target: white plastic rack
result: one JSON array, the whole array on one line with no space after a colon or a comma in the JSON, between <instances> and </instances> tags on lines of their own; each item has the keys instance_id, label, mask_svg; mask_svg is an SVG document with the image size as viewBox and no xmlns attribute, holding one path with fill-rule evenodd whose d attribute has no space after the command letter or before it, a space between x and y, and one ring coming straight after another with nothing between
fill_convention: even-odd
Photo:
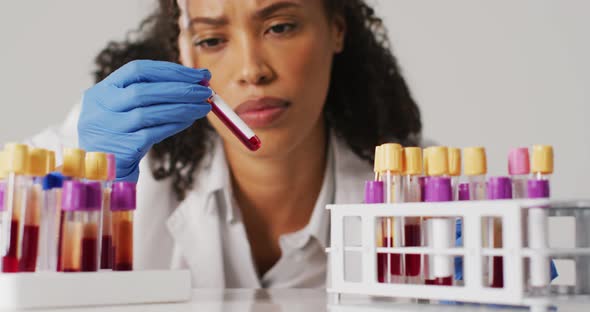
<instances>
[{"instance_id":1,"label":"white plastic rack","mask_svg":"<svg viewBox=\"0 0 590 312\"><path fill-rule=\"evenodd\" d=\"M332 294L335 304L339 302L341 295L352 294L385 297L405 298L521 306L527 306L534 310L543 311L562 300L579 300L590 303L590 201L560 202L541 199L531 200L463 201L430 203L370 204L330 205L326 208L331 211L331 244L328 250L330 265L328 293ZM397 221L407 217L449 217L462 219L463 245L444 249L422 247L399 247L391 248L379 247L376 233L377 225L384 217L394 217ZM463 280L447 286L401 283L379 283L377 273L377 253L402 254L420 254L422 259L436 255L446 255L463 258ZM545 226L550 218L557 216L572 218L575 229L566 229L575 232L575 243L573 248L564 248L554 246L541 248L528 248L526 236L530 209L546 208ZM535 257L545 257L551 259L566 259L575 261L575 282L565 288L549 285L541 289L530 287L530 260ZM484 248L482 232L489 217L502 219L502 248ZM493 256L503 256L503 288L492 288L485 281L486 260ZM547 233L542 240L557 233ZM548 242L543 242L545 246L549 246Z\"/></svg>"}]
</instances>

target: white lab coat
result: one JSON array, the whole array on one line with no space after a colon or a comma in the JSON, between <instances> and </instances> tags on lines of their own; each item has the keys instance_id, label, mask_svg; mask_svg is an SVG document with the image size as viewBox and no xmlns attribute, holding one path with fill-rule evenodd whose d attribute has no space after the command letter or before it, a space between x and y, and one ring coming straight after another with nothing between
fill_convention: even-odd
<instances>
[{"instance_id":1,"label":"white lab coat","mask_svg":"<svg viewBox=\"0 0 590 312\"><path fill-rule=\"evenodd\" d=\"M208 180L211 176L208 167L212 157L205 157L195 177L195 188L187 194L186 198L180 202L176 200L171 188L170 180L155 181L149 169L148 159L144 158L140 164L140 177L138 182L134 237L135 247L134 263L138 269L172 269L185 268L191 271L193 287L213 288L224 287L224 274L221 242L219 232L221 219L217 213L215 197L208 196L207 186L213 184ZM361 203L363 199L363 182L371 178L372 166L358 157L338 138L331 136L330 143L334 152L335 186L334 203ZM32 138L28 143L33 145L56 150L58 161L61 157L61 148L69 146L77 146L77 124L80 108L78 104L61 126L49 128Z\"/></svg>"}]
</instances>

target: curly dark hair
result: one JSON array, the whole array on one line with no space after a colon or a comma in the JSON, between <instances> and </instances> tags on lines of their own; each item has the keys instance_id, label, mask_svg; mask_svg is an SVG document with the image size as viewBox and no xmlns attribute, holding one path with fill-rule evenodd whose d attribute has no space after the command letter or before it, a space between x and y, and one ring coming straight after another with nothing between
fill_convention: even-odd
<instances>
[{"instance_id":1,"label":"curly dark hair","mask_svg":"<svg viewBox=\"0 0 590 312\"><path fill-rule=\"evenodd\" d=\"M343 16L346 27L346 33L343 51L334 57L330 85L324 111L324 116L327 126L347 143L353 152L363 159L373 161L374 146L384 142L397 142L407 146L416 146L419 142L422 128L419 109L412 97L391 49L386 30L381 19L375 15L374 9L362 0L324 0L328 17ZM110 42L96 58L97 69L94 74L97 83L128 62L138 59L147 59L179 62L178 37L180 32L178 21L180 10L175 0L160 0L156 12L142 22L138 30L131 32L123 42ZM183 199L187 190L192 187L194 174L201 160L211 146L211 127L206 119L201 119L185 130L153 146L149 153L151 169L156 180L171 178L173 190L179 199Z\"/></svg>"}]
</instances>

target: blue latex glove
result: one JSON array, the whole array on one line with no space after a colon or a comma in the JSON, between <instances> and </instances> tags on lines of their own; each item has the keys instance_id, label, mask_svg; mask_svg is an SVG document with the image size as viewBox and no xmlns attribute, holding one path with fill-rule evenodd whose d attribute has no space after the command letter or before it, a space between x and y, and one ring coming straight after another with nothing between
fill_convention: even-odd
<instances>
[{"instance_id":1,"label":"blue latex glove","mask_svg":"<svg viewBox=\"0 0 590 312\"><path fill-rule=\"evenodd\" d=\"M210 89L197 84L201 81L209 80L211 76L208 70L188 68L178 64L159 61L139 60L128 63L88 90L84 94L81 113L78 124L79 147L88 151L100 151L114 154L116 158L117 180L137 182L139 174L138 163L153 145L187 128L210 111L211 107L206 101L211 95Z\"/></svg>"},{"instance_id":2,"label":"blue latex glove","mask_svg":"<svg viewBox=\"0 0 590 312\"><path fill-rule=\"evenodd\" d=\"M463 280L463 259L460 257L455 257L454 261L455 269L455 280ZM456 223L456 246L462 246L463 242L462 241L462 220L457 218ZM550 262L551 278L552 280L558 277L558 273L556 269L555 265L553 261Z\"/></svg>"}]
</instances>

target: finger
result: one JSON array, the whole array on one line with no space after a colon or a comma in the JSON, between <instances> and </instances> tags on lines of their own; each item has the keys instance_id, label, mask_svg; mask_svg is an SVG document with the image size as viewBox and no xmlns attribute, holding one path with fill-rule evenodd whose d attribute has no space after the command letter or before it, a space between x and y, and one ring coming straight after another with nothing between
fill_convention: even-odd
<instances>
[{"instance_id":1,"label":"finger","mask_svg":"<svg viewBox=\"0 0 590 312\"><path fill-rule=\"evenodd\" d=\"M144 128L149 128L166 124L191 123L207 115L211 109L210 105L206 103L200 104L190 104L185 103L181 104L162 104L139 108L130 111L125 118L127 122L121 124L124 129L118 129L120 130L129 133L138 131Z\"/></svg>"},{"instance_id":2,"label":"finger","mask_svg":"<svg viewBox=\"0 0 590 312\"><path fill-rule=\"evenodd\" d=\"M204 103L212 94L211 89L200 85L181 82L158 82L147 83L143 82L130 85L125 88L113 88L113 94L109 97L109 101L103 101L105 107L112 111L123 112L129 111L138 107L143 107L163 103Z\"/></svg>"},{"instance_id":3,"label":"finger","mask_svg":"<svg viewBox=\"0 0 590 312\"><path fill-rule=\"evenodd\" d=\"M149 128L142 128L133 134L142 142L141 147L141 152L146 153L152 145L156 144L182 131L191 126L193 122L189 122L185 123L164 124L160 125Z\"/></svg>"},{"instance_id":4,"label":"finger","mask_svg":"<svg viewBox=\"0 0 590 312\"><path fill-rule=\"evenodd\" d=\"M124 88L134 83L143 82L182 82L196 84L203 80L210 80L211 76L210 72L205 69L196 69L187 67L171 62L147 60L136 60L126 64L105 78L103 82L113 85L120 88Z\"/></svg>"}]
</instances>

